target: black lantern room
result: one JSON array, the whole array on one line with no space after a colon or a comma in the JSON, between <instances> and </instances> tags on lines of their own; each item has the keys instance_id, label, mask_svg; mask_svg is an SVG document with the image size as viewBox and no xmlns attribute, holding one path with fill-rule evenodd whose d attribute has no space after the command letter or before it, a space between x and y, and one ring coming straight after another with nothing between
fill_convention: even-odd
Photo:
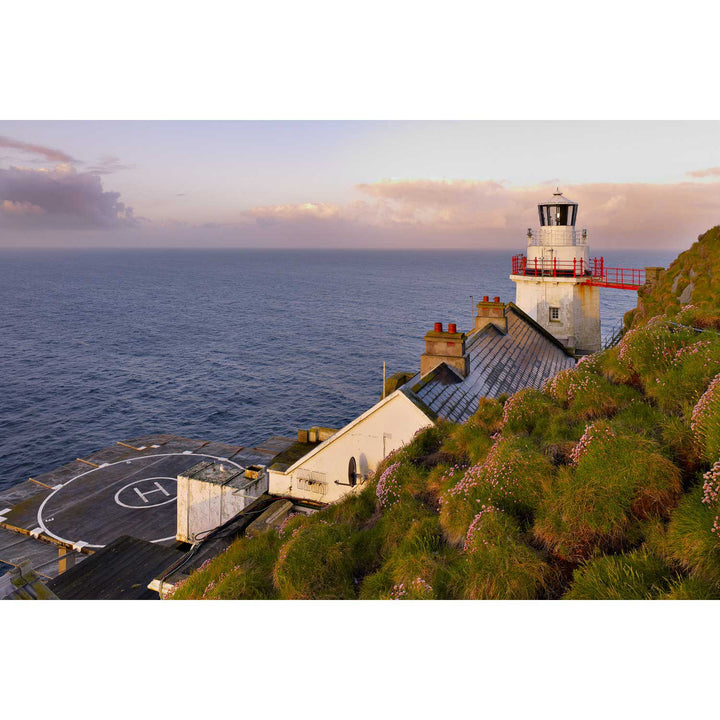
<instances>
[{"instance_id":1,"label":"black lantern room","mask_svg":"<svg viewBox=\"0 0 720 720\"><path fill-rule=\"evenodd\" d=\"M564 197L559 190L553 194L552 200L538 205L538 209L541 226L569 226L574 227L576 221L578 204Z\"/></svg>"}]
</instances>

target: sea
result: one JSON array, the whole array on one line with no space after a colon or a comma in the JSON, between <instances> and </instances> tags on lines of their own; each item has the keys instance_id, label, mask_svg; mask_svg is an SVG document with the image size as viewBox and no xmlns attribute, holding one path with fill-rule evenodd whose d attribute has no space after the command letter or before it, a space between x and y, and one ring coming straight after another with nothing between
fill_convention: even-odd
<instances>
[{"instance_id":1,"label":"sea","mask_svg":"<svg viewBox=\"0 0 720 720\"><path fill-rule=\"evenodd\" d=\"M509 279L511 251L214 250L149 250L0 251L0 490L122 440L153 433L167 433L246 446L255 446L271 435L294 435L298 429L317 425L340 427L373 405L381 397L383 373L418 370L424 335L437 322L455 322L461 331L472 326L473 306L484 295L514 301L516 289ZM601 289L602 332L607 338L637 300L634 291ZM677 252L617 251L605 253L605 266L634 267L669 264Z\"/></svg>"}]
</instances>

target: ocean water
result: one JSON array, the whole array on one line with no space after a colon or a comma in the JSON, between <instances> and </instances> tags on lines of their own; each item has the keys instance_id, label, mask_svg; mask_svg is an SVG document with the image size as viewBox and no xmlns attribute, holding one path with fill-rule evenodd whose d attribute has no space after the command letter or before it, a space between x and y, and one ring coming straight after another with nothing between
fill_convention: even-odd
<instances>
[{"instance_id":1,"label":"ocean water","mask_svg":"<svg viewBox=\"0 0 720 720\"><path fill-rule=\"evenodd\" d=\"M383 362L389 372L418 369L424 334L436 322L456 322L461 330L471 326L472 306L484 294L514 301L514 286L508 278L511 255L517 252L365 251L107 251L2 251L0 263L0 490L118 441L160 431L251 446L274 434L293 435L297 429L317 424L339 428L380 399ZM603 332L606 336L636 302L635 292L601 289ZM605 265L631 267L669 264L676 252L606 252Z\"/></svg>"}]
</instances>

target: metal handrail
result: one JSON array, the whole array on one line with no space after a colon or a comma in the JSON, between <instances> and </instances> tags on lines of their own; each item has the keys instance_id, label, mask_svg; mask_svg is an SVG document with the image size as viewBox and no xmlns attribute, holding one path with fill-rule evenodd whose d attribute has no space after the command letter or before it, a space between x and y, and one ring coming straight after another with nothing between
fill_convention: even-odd
<instances>
[{"instance_id":1,"label":"metal handrail","mask_svg":"<svg viewBox=\"0 0 720 720\"><path fill-rule=\"evenodd\" d=\"M520 254L512 257L512 274L539 277L569 277L584 278L587 284L624 289L636 289L645 283L645 270L635 268L609 268L605 266L603 257L590 259L586 263L583 257L579 260L559 260L555 257L551 258L533 258L532 263L524 255Z\"/></svg>"}]
</instances>

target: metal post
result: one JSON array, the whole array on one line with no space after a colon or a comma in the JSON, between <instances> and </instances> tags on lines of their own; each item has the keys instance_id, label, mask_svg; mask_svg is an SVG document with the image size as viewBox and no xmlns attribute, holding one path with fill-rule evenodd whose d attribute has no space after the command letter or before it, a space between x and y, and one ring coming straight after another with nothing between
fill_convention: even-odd
<instances>
[{"instance_id":1,"label":"metal post","mask_svg":"<svg viewBox=\"0 0 720 720\"><path fill-rule=\"evenodd\" d=\"M557 275L557 259L555 256L553 259L553 276L556 277Z\"/></svg>"},{"instance_id":2,"label":"metal post","mask_svg":"<svg viewBox=\"0 0 720 720\"><path fill-rule=\"evenodd\" d=\"M475 313L474 296L470 295L471 301L471 312L470 325L471 329L474 326L475 322Z\"/></svg>"},{"instance_id":3,"label":"metal post","mask_svg":"<svg viewBox=\"0 0 720 720\"><path fill-rule=\"evenodd\" d=\"M577 261L575 257L573 259L573 276L576 277L577 275L576 269L576 265Z\"/></svg>"},{"instance_id":4,"label":"metal post","mask_svg":"<svg viewBox=\"0 0 720 720\"><path fill-rule=\"evenodd\" d=\"M386 398L385 397L386 376L386 363L387 362L383 361L383 380L382 395L382 399Z\"/></svg>"},{"instance_id":5,"label":"metal post","mask_svg":"<svg viewBox=\"0 0 720 720\"><path fill-rule=\"evenodd\" d=\"M535 271L535 276L537 276L537 255L534 259Z\"/></svg>"}]
</instances>

